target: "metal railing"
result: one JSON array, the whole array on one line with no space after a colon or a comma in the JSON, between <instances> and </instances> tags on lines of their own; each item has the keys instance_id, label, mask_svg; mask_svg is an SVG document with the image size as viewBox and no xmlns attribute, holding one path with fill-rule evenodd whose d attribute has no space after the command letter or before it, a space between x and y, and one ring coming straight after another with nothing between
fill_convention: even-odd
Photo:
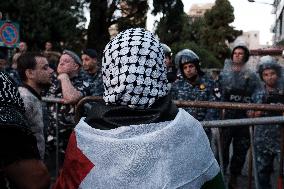
<instances>
[{"instance_id":1,"label":"metal railing","mask_svg":"<svg viewBox=\"0 0 284 189\"><path fill-rule=\"evenodd\" d=\"M59 132L58 127L59 123L58 116L58 110L59 104L63 104L63 99L50 97L42 97L42 101L48 103L54 104L55 106L55 177L57 178L59 170Z\"/></svg>"}]
</instances>

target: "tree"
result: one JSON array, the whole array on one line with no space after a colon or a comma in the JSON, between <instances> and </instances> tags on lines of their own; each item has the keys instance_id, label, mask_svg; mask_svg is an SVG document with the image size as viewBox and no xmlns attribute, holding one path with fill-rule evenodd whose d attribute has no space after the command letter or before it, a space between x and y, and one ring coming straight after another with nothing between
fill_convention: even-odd
<instances>
[{"instance_id":1,"label":"tree","mask_svg":"<svg viewBox=\"0 0 284 189\"><path fill-rule=\"evenodd\" d=\"M147 13L149 7L147 1L147 0L122 0L120 2L120 8L122 15L122 16L117 18L116 21L117 22L119 31L122 31L126 29L136 27L140 27L145 28L146 25Z\"/></svg>"},{"instance_id":2,"label":"tree","mask_svg":"<svg viewBox=\"0 0 284 189\"><path fill-rule=\"evenodd\" d=\"M152 13L152 14L157 15L158 13L162 13L162 17L159 22L156 29L155 33L159 36L160 40L170 46L173 43L181 40L181 35L180 35L183 29L184 23L186 18L185 14L183 10L183 4L181 0L153 0L153 5L154 9Z\"/></svg>"},{"instance_id":3,"label":"tree","mask_svg":"<svg viewBox=\"0 0 284 189\"><path fill-rule=\"evenodd\" d=\"M277 42L275 46L278 47L279 47L283 48L284 46L284 40L280 40L282 41Z\"/></svg>"},{"instance_id":4,"label":"tree","mask_svg":"<svg viewBox=\"0 0 284 189\"><path fill-rule=\"evenodd\" d=\"M108 8L107 1L103 0L91 0L90 5L90 21L87 32L87 47L96 49L100 55L100 57L104 47L109 39L108 28L110 25L112 16L116 7L114 3L112 3Z\"/></svg>"},{"instance_id":5,"label":"tree","mask_svg":"<svg viewBox=\"0 0 284 189\"><path fill-rule=\"evenodd\" d=\"M204 48L192 41L188 40L184 41L182 42L184 43L176 42L171 45L173 46L171 46L174 53L175 54L179 51L183 49L190 49L194 51L199 57L201 61L201 67L204 68L222 68L222 65L220 61L214 57L213 53ZM177 64L176 67L178 66Z\"/></svg>"},{"instance_id":6,"label":"tree","mask_svg":"<svg viewBox=\"0 0 284 189\"><path fill-rule=\"evenodd\" d=\"M201 32L201 45L213 53L216 58L222 62L230 55L230 50L227 44L229 42L233 42L236 38L238 36L242 34L242 31L235 30L233 26L228 25L234 21L234 10L229 1L227 0L216 0L214 5L211 10L206 12L204 18L205 24L203 29Z\"/></svg>"},{"instance_id":7,"label":"tree","mask_svg":"<svg viewBox=\"0 0 284 189\"><path fill-rule=\"evenodd\" d=\"M101 56L104 48L110 38L109 34L108 29L111 25L116 24L118 25L118 32L132 27L140 27L145 28L146 22L146 16L148 8L147 0L114 0L109 2L104 0L90 0L90 23L88 28L88 32L87 47L96 49Z\"/></svg>"},{"instance_id":8,"label":"tree","mask_svg":"<svg viewBox=\"0 0 284 189\"><path fill-rule=\"evenodd\" d=\"M189 21L185 23L184 29L182 35L185 39L189 40L199 45L200 45L201 38L201 34L203 29L205 26L205 22L204 17L201 17L191 18L189 15L187 19Z\"/></svg>"},{"instance_id":9,"label":"tree","mask_svg":"<svg viewBox=\"0 0 284 189\"><path fill-rule=\"evenodd\" d=\"M222 66L221 62L213 56L215 55L200 43L202 36L202 32L205 25L205 20L203 17L197 18L192 18L185 14L183 10L183 5L181 1L173 0L165 0L161 1L157 0L152 2L154 7L153 14L156 15L161 12L163 16L157 26L156 33L162 42L165 43L171 47L174 54L183 49L186 48L190 49L197 53L201 60L203 68L221 68Z\"/></svg>"},{"instance_id":10,"label":"tree","mask_svg":"<svg viewBox=\"0 0 284 189\"><path fill-rule=\"evenodd\" d=\"M64 42L65 46L69 48L80 48L77 46L81 46L82 34L84 30L84 26L82 25L86 20L83 13L83 2L80 0L67 0L63 1L51 0L31 0L27 1L21 0L12 0L8 1L0 1L1 10L7 19L14 21L19 22L20 26L20 39L27 42L31 50L39 50L43 45L45 41L60 42Z\"/></svg>"}]
</instances>

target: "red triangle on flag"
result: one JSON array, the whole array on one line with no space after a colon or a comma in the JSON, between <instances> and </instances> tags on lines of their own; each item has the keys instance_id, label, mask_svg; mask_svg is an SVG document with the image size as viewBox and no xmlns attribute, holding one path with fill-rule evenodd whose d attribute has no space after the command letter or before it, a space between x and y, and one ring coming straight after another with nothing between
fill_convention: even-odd
<instances>
[{"instance_id":1,"label":"red triangle on flag","mask_svg":"<svg viewBox=\"0 0 284 189\"><path fill-rule=\"evenodd\" d=\"M84 155L82 151L78 148L76 138L74 131L73 131L70 137L65 156L65 158L62 170L53 188L54 189L77 189L81 183L82 181L94 166L94 164Z\"/></svg>"}]
</instances>

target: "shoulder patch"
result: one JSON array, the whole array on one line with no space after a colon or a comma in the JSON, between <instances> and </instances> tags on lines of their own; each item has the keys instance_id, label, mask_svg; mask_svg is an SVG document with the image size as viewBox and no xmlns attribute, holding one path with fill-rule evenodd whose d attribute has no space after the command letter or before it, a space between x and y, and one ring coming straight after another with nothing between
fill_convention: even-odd
<instances>
[{"instance_id":1,"label":"shoulder patch","mask_svg":"<svg viewBox=\"0 0 284 189\"><path fill-rule=\"evenodd\" d=\"M206 88L205 84L201 83L203 84L200 84L199 88L200 90L204 90Z\"/></svg>"}]
</instances>

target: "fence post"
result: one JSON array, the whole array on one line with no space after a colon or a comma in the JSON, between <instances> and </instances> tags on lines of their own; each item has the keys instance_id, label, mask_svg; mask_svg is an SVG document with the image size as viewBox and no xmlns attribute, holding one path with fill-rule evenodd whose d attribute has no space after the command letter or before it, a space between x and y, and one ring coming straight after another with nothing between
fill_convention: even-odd
<instances>
[{"instance_id":1,"label":"fence post","mask_svg":"<svg viewBox=\"0 0 284 189\"><path fill-rule=\"evenodd\" d=\"M55 105L56 117L56 126L55 130L56 140L55 139L56 143L56 156L55 169L56 173L55 174L56 178L58 177L59 167L59 131L58 124L59 126L58 121L58 104L56 101Z\"/></svg>"}]
</instances>

